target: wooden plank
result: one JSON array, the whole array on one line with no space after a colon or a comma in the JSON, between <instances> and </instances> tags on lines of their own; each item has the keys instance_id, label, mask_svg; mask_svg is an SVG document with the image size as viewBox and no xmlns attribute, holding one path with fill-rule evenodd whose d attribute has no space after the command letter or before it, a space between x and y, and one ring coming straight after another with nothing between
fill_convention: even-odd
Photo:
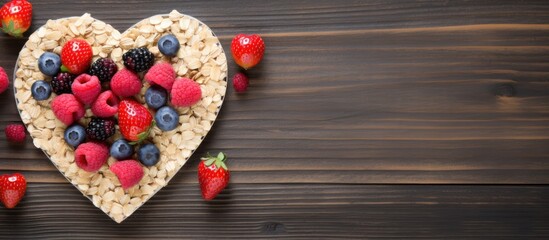
<instances>
[{"instance_id":1,"label":"wooden plank","mask_svg":"<svg viewBox=\"0 0 549 240\"><path fill-rule=\"evenodd\" d=\"M233 184L214 201L210 202L201 201L197 184L181 184L169 186L154 197L126 221L118 226L96 208L75 189L67 184L29 184L28 195L17 209L9 210L0 208L0 239L48 238L62 239L133 238L145 239L172 238L211 238L216 237L246 239L291 237L307 239L342 238L410 238L443 239L484 238L549 238L549 206L546 201L549 196L549 188L540 186L497 186L481 185L477 186L441 185L436 186L386 185L271 184Z\"/></svg>"}]
</instances>

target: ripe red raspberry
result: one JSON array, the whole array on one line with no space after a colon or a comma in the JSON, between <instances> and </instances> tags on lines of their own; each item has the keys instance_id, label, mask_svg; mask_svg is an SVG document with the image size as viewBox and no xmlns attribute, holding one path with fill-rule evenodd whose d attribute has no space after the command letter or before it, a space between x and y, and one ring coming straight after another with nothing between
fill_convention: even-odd
<instances>
[{"instance_id":1,"label":"ripe red raspberry","mask_svg":"<svg viewBox=\"0 0 549 240\"><path fill-rule=\"evenodd\" d=\"M122 98L129 97L137 94L141 91L142 83L137 74L127 69L122 69L115 74L112 78L110 84L111 89L113 93Z\"/></svg>"},{"instance_id":2,"label":"ripe red raspberry","mask_svg":"<svg viewBox=\"0 0 549 240\"><path fill-rule=\"evenodd\" d=\"M85 113L85 109L83 104L79 102L75 96L71 94L63 94L54 98L51 103L51 107L56 117L67 126L71 125L73 122L77 121L83 117Z\"/></svg>"},{"instance_id":3,"label":"ripe red raspberry","mask_svg":"<svg viewBox=\"0 0 549 240\"><path fill-rule=\"evenodd\" d=\"M144 79L152 85L158 85L170 92L174 83L176 76L175 72L171 64L167 63L157 63L150 69L144 77Z\"/></svg>"},{"instance_id":4,"label":"ripe red raspberry","mask_svg":"<svg viewBox=\"0 0 549 240\"><path fill-rule=\"evenodd\" d=\"M23 124L8 124L5 128L5 134L8 141L12 142L21 143L25 141L26 135L25 128Z\"/></svg>"},{"instance_id":5,"label":"ripe red raspberry","mask_svg":"<svg viewBox=\"0 0 549 240\"><path fill-rule=\"evenodd\" d=\"M110 170L117 176L123 188L127 189L137 184L142 178L144 174L143 168L139 162L135 160L125 160L123 161L119 161L110 166Z\"/></svg>"},{"instance_id":6,"label":"ripe red raspberry","mask_svg":"<svg viewBox=\"0 0 549 240\"><path fill-rule=\"evenodd\" d=\"M1 66L0 68L0 93L2 93L8 88L9 84L9 79L5 71Z\"/></svg>"},{"instance_id":7,"label":"ripe red raspberry","mask_svg":"<svg viewBox=\"0 0 549 240\"><path fill-rule=\"evenodd\" d=\"M113 94L112 91L108 90L99 95L91 107L92 113L96 116L104 118L113 116L117 113L118 109L119 100L118 97Z\"/></svg>"},{"instance_id":8,"label":"ripe red raspberry","mask_svg":"<svg viewBox=\"0 0 549 240\"><path fill-rule=\"evenodd\" d=\"M100 93L101 91L101 84L97 76L93 76L86 74L82 74L76 78L72 84L71 88L74 96L78 98L83 104L88 105L92 104Z\"/></svg>"},{"instance_id":9,"label":"ripe red raspberry","mask_svg":"<svg viewBox=\"0 0 549 240\"><path fill-rule=\"evenodd\" d=\"M179 107L189 107L197 103L201 98L202 92L199 84L192 80L187 78L179 78L174 82L171 94L171 102L174 106Z\"/></svg>"},{"instance_id":10,"label":"ripe red raspberry","mask_svg":"<svg viewBox=\"0 0 549 240\"><path fill-rule=\"evenodd\" d=\"M77 166L86 171L90 172L94 172L100 169L106 162L109 156L109 149L105 144L97 142L88 142L86 143L80 144L77 148L75 152L75 162Z\"/></svg>"},{"instance_id":11,"label":"ripe red raspberry","mask_svg":"<svg viewBox=\"0 0 549 240\"><path fill-rule=\"evenodd\" d=\"M249 83L248 77L244 74L242 73L238 73L234 75L232 80L233 84L233 88L234 88L236 92L241 93L245 92L247 90Z\"/></svg>"}]
</instances>

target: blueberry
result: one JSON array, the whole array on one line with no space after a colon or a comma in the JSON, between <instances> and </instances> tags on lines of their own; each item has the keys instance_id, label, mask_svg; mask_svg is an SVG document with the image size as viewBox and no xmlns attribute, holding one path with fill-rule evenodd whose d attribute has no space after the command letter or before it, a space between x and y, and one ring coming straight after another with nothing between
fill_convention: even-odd
<instances>
[{"instance_id":1,"label":"blueberry","mask_svg":"<svg viewBox=\"0 0 549 240\"><path fill-rule=\"evenodd\" d=\"M43 80L38 80L33 83L31 87L31 92L34 99L38 101L45 100L49 98L52 92L52 89L49 83Z\"/></svg>"},{"instance_id":2,"label":"blueberry","mask_svg":"<svg viewBox=\"0 0 549 240\"><path fill-rule=\"evenodd\" d=\"M129 144L126 140L122 139L120 139L115 141L112 145L110 149L110 155L115 158L119 160L124 160L129 158L133 155L134 151L133 146Z\"/></svg>"},{"instance_id":3,"label":"blueberry","mask_svg":"<svg viewBox=\"0 0 549 240\"><path fill-rule=\"evenodd\" d=\"M167 94L166 90L159 86L154 86L149 87L145 93L145 100L147 104L150 108L157 109L165 105L167 101Z\"/></svg>"},{"instance_id":4,"label":"blueberry","mask_svg":"<svg viewBox=\"0 0 549 240\"><path fill-rule=\"evenodd\" d=\"M64 133L64 138L67 143L68 144L75 148L82 143L83 143L86 138L85 128L80 125L76 124L67 128Z\"/></svg>"},{"instance_id":5,"label":"blueberry","mask_svg":"<svg viewBox=\"0 0 549 240\"><path fill-rule=\"evenodd\" d=\"M49 76L53 76L57 74L59 72L61 65L61 61L60 56L56 54L51 52L45 52L39 57L38 62L38 66L40 71L44 74Z\"/></svg>"},{"instance_id":6,"label":"blueberry","mask_svg":"<svg viewBox=\"0 0 549 240\"><path fill-rule=\"evenodd\" d=\"M166 131L170 131L174 129L178 126L179 122L179 114L177 113L175 109L169 106L165 106L161 108L156 112L155 117L156 124L161 130Z\"/></svg>"},{"instance_id":7,"label":"blueberry","mask_svg":"<svg viewBox=\"0 0 549 240\"><path fill-rule=\"evenodd\" d=\"M153 144L149 143L141 146L138 150L138 158L141 163L146 166L152 166L159 162L160 157L160 153L159 149Z\"/></svg>"},{"instance_id":8,"label":"blueberry","mask_svg":"<svg viewBox=\"0 0 549 240\"><path fill-rule=\"evenodd\" d=\"M172 57L176 55L180 47L180 44L178 40L175 36L170 34L171 35L166 35L160 38L159 42L158 40L158 45L159 51L163 54L167 56Z\"/></svg>"}]
</instances>

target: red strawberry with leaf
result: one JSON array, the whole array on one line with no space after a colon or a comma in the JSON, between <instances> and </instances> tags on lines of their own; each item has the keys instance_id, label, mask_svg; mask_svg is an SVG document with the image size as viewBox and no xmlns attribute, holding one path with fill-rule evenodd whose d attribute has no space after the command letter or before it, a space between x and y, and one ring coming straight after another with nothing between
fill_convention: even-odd
<instances>
[{"instance_id":1,"label":"red strawberry with leaf","mask_svg":"<svg viewBox=\"0 0 549 240\"><path fill-rule=\"evenodd\" d=\"M256 34L251 35L239 34L233 38L231 45L231 49L232 55L236 63L244 69L248 69L256 65L260 62L263 57L265 48L264 42L260 36Z\"/></svg>"},{"instance_id":2,"label":"red strawberry with leaf","mask_svg":"<svg viewBox=\"0 0 549 240\"><path fill-rule=\"evenodd\" d=\"M61 52L61 59L62 65L61 69L63 72L67 72L78 75L85 72L89 67L91 63L93 55L93 51L90 45L86 40L82 39L75 38L68 41L63 45Z\"/></svg>"},{"instance_id":3,"label":"red strawberry with leaf","mask_svg":"<svg viewBox=\"0 0 549 240\"><path fill-rule=\"evenodd\" d=\"M32 4L25 0L13 0L3 5L0 9L0 20L1 18L0 26L4 32L12 36L17 37L22 37L23 33L27 31L31 24L32 16Z\"/></svg>"},{"instance_id":4,"label":"red strawberry with leaf","mask_svg":"<svg viewBox=\"0 0 549 240\"><path fill-rule=\"evenodd\" d=\"M147 138L152 127L154 123L151 113L147 110L148 109L134 100L128 99L120 102L118 112L118 122L120 131L124 138L129 141L136 143L140 142Z\"/></svg>"},{"instance_id":5,"label":"red strawberry with leaf","mask_svg":"<svg viewBox=\"0 0 549 240\"><path fill-rule=\"evenodd\" d=\"M200 188L201 188L202 196L205 200L211 200L215 198L217 194L223 190L229 183L230 175L229 171L225 163L226 159L226 155L221 152L215 157L208 154L206 157L201 158L201 161L198 167L198 177Z\"/></svg>"},{"instance_id":6,"label":"red strawberry with leaf","mask_svg":"<svg viewBox=\"0 0 549 240\"><path fill-rule=\"evenodd\" d=\"M0 200L6 208L10 209L15 207L25 195L27 184L24 176L20 173L16 173L11 175L0 175Z\"/></svg>"}]
</instances>

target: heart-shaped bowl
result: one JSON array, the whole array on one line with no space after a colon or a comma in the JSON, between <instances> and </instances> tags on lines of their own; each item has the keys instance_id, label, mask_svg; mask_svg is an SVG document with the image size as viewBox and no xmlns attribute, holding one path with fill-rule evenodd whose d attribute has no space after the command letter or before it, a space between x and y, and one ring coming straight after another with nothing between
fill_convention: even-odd
<instances>
[{"instance_id":1,"label":"heart-shaped bowl","mask_svg":"<svg viewBox=\"0 0 549 240\"><path fill-rule=\"evenodd\" d=\"M35 146L43 150L46 155L71 184L116 222L122 222L167 184L191 156L201 143L214 123L224 100L227 86L227 58L219 40L207 25L192 17L173 10L168 14L156 15L142 20L121 34L110 25L93 18L88 13L81 16L51 20L30 35L29 39L19 54L14 72L14 95L21 118L32 138ZM51 100L56 96L54 92L48 100L36 101L32 96L30 87L37 80L52 80L39 71L37 60L43 52L50 51L59 54L64 43L73 38L84 38L92 45L94 60L103 56L113 59L121 70L124 66L121 58L125 52L133 48L146 47L154 54L156 63L161 61L171 63L178 77L188 77L200 85L202 92L201 100L193 106L184 108L176 108L180 116L179 126L175 130L164 132L157 127L153 128L150 134L149 141L155 144L161 152L160 161L152 167L143 166L144 176L136 186L124 190L115 174L109 170L109 166L118 161L111 156L98 172L87 172L81 169L75 164L74 149L65 142L63 137L66 126L56 118L50 107ZM178 39L181 46L178 55L170 58L162 55L157 46L158 39L167 34L174 34ZM144 80L141 92L135 99L144 104L144 94L149 85ZM85 117L78 122L85 127L93 114L87 109ZM118 132L106 141L110 143L122 136Z\"/></svg>"}]
</instances>

